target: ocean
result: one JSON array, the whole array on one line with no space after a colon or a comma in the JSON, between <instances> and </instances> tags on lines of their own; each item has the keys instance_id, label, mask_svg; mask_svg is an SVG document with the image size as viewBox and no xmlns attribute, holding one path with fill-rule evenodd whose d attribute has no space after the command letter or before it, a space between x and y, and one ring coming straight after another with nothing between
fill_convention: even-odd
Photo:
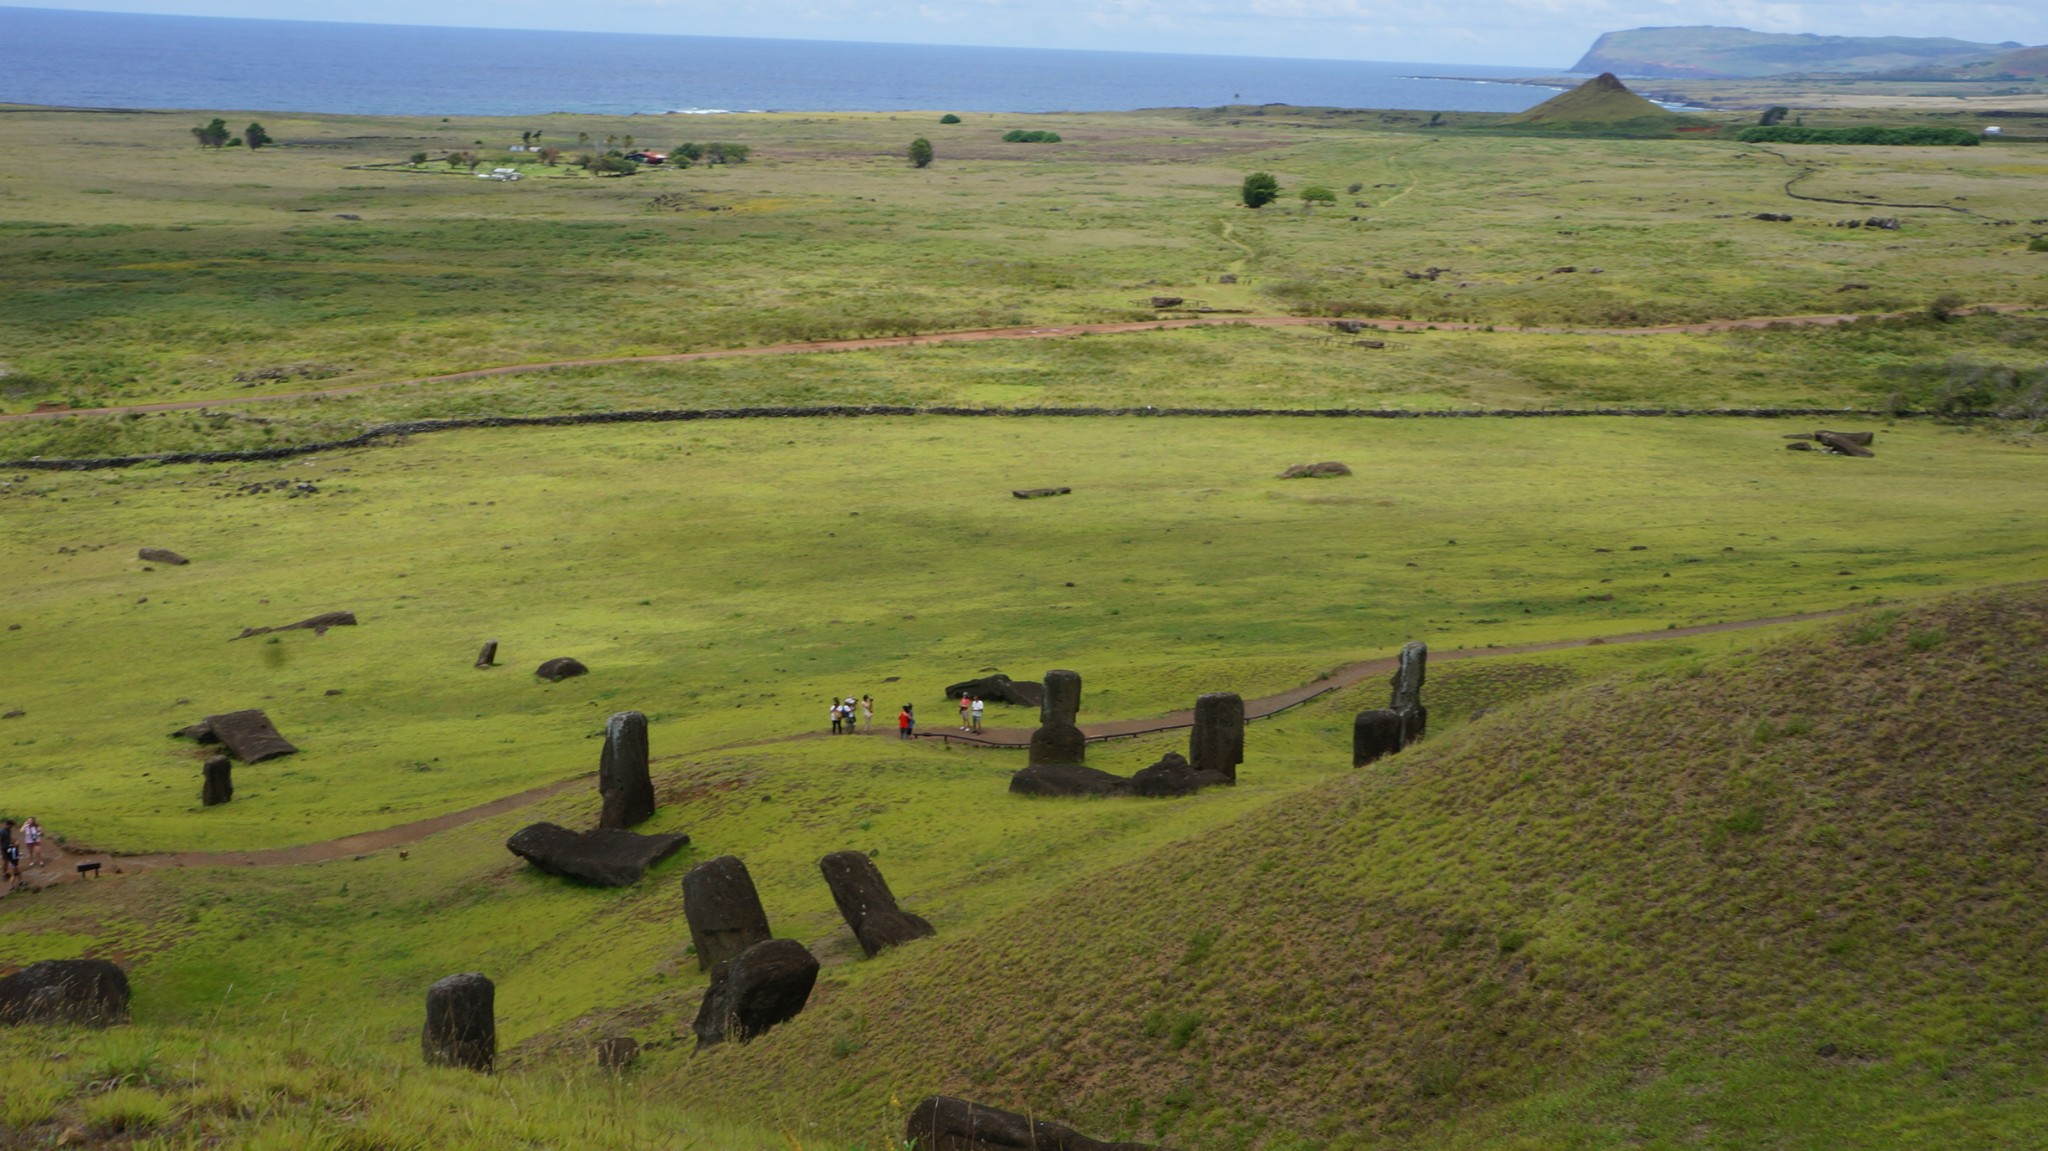
<instances>
[{"instance_id":1,"label":"ocean","mask_svg":"<svg viewBox=\"0 0 2048 1151\"><path fill-rule=\"evenodd\" d=\"M0 7L0 102L93 107L411 115L645 114L744 111L921 111L1050 112L1277 103L1297 105L1509 112L1524 110L1553 94L1552 89L1482 81L1551 71L1480 66L790 40L450 28L144 15ZM1474 80L1425 79L1448 72Z\"/></svg>"}]
</instances>

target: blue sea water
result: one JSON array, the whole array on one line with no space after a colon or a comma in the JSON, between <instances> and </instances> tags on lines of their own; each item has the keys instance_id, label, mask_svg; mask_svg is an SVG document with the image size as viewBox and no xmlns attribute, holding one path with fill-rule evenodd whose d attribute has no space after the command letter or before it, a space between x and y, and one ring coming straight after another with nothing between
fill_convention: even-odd
<instances>
[{"instance_id":1,"label":"blue sea water","mask_svg":"<svg viewBox=\"0 0 2048 1151\"><path fill-rule=\"evenodd\" d=\"M558 111L597 114L739 111L1097 111L1260 103L1466 111L1520 112L1553 94L1546 88L1417 77L1427 74L1506 78L1545 70L1473 66L737 38L525 31L184 17L0 7L0 102L78 106L423 115L518 115Z\"/></svg>"}]
</instances>

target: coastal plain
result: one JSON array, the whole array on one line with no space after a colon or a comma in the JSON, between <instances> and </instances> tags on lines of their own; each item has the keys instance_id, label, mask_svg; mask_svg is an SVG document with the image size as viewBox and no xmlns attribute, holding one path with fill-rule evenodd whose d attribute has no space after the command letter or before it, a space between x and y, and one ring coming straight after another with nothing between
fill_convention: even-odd
<instances>
[{"instance_id":1,"label":"coastal plain","mask_svg":"<svg viewBox=\"0 0 2048 1151\"><path fill-rule=\"evenodd\" d=\"M1745 145L1725 137L1754 115L1704 115L1720 132L1634 138L1526 133L1487 117L1265 107L1052 116L772 115L494 120L0 109L0 539L0 814L37 817L101 878L34 885L0 900L0 969L46 958L113 957L137 988L131 1026L33 1031L35 1058L0 1086L0 1148L53 1146L69 1130L120 1147L892 1147L916 1098L940 1091L1173 1148L2021 1145L2043 1137L2037 824L2047 448L2041 143L1954 148ZM824 733L826 698L873 693L883 726L909 701L934 736L955 727L942 686L997 668L1023 680L1063 666L1084 674L1083 722L1165 716L1207 691L1333 690L1249 727L1241 785L1179 800L1031 801L1004 791L1021 751ZM773 924L825 964L806 1013L748 1044L690 1050L702 989L677 886L691 865L728 853L748 861ZM534 820L589 825L605 717L647 712L664 830L693 842L631 889L591 890L528 869L503 841ZM420 998L434 979L470 970L496 979L501 1055L495 1076L419 1067ZM1332 678L1421 638L1436 652L1428 742L1354 771L1350 717L1385 703L1384 680ZM940 936L864 959L817 874L819 855L864 851ZM171 732L238 707L263 707L302 752L237 769L232 803L201 807L197 749ZM748 161L602 178L505 148L533 131L566 151L743 142ZM396 421L823 406L841 414L426 430L322 447ZM1187 743L1172 729L1091 745L1089 763L1126 774ZM199 149L188 130L213 115L265 124L277 147ZM1784 449L1821 426L1874 432L1873 459ZM69 469L52 461L277 449L298 454ZM590 1066L598 1037L634 1036L644 1055L624 1074ZM1274 172L1282 199L1256 212L1237 203L1246 173ZM342 609L357 626L237 636ZM1288 465L1341 460L1350 476L1281 480ZM531 670L560 655L591 673L550 685ZM929 342L825 351L800 344L887 337ZM993 707L991 725L1030 729L1037 713ZM1059 144L1004 143L1013 127L1057 131Z\"/></svg>"}]
</instances>

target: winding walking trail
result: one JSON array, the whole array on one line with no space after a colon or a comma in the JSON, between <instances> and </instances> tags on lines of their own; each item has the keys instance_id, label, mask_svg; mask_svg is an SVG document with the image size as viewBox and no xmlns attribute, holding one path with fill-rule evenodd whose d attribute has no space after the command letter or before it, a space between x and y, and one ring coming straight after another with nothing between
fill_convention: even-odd
<instances>
[{"instance_id":1,"label":"winding walking trail","mask_svg":"<svg viewBox=\"0 0 2048 1151\"><path fill-rule=\"evenodd\" d=\"M38 888L78 879L77 864L99 862L103 874L122 874L129 870L194 867L281 867L349 859L400 847L479 820L511 812L578 787L587 787L596 772L588 772L461 810L321 842L271 849L126 855L102 850L70 853L54 843L49 869L25 872L25 883ZM1431 662L1461 661L1560 651L1599 645L1639 643L1820 620L1847 614L1862 608L1845 608L1596 637L1493 647L1432 651ZM1273 695L1244 701L1247 721L1266 719L1316 698L1396 670L1397 655L1349 663L1319 679ZM1089 742L1159 733L1193 726L1191 709L1156 716L1080 724ZM1033 728L990 728L981 732L927 731L917 738L996 749L1026 749ZM719 750L833 737L812 731L657 757L656 762L678 760ZM713 785L703 785L662 796L664 805L687 801Z\"/></svg>"},{"instance_id":2,"label":"winding walking trail","mask_svg":"<svg viewBox=\"0 0 2048 1151\"><path fill-rule=\"evenodd\" d=\"M1157 320L979 329L914 335L802 342L699 352L588 358L504 365L445 374L300 391L87 408L49 407L21 413L0 413L0 423L75 416L165 412L350 395L396 387L453 383L525 373L619 365L685 363L744 357L782 356L1002 340L1038 339L1231 325L1270 327L1329 325L1338 321L1325 317L1219 315ZM1784 326L1833 326L1866 318L1897 319L1917 312L1772 316L1638 327L1530 326L1390 319L1343 319L1344 324L1384 331L1441 331L1600 336L1636 336L1710 333ZM1956 313L2003 314L2041 310L2040 304L1995 303L1956 308Z\"/></svg>"}]
</instances>

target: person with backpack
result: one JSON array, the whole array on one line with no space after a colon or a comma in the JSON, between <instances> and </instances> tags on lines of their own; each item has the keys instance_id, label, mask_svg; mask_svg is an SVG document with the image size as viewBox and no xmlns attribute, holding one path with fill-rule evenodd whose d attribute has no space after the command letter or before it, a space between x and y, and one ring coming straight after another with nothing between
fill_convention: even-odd
<instances>
[{"instance_id":1,"label":"person with backpack","mask_svg":"<svg viewBox=\"0 0 2048 1151\"><path fill-rule=\"evenodd\" d=\"M914 738L914 717L911 704L907 703L902 708L898 716L899 739L908 740Z\"/></svg>"}]
</instances>

